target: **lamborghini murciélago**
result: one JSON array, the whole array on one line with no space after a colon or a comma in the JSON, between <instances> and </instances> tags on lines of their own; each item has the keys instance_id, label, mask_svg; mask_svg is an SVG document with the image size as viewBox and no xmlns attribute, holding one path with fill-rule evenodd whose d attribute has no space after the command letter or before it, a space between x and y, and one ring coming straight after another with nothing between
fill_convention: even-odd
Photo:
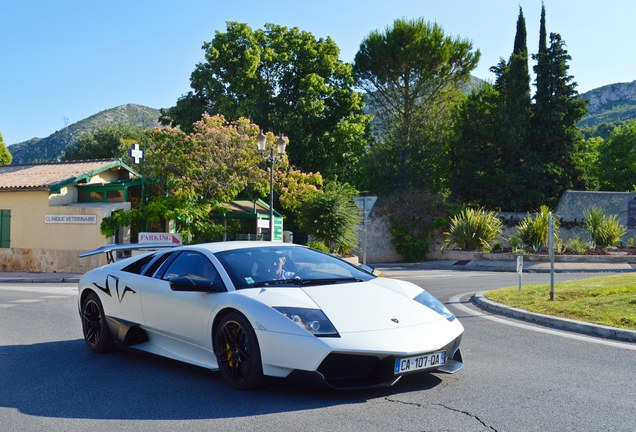
<instances>
[{"instance_id":1,"label":"lamborghini murci\u00e9lago","mask_svg":"<svg viewBox=\"0 0 636 432\"><path fill-rule=\"evenodd\" d=\"M118 347L130 347L218 371L227 384L239 389L250 389L262 384L265 377L316 379L330 387L339 389L390 386L406 375L436 371L454 373L464 366L459 346L464 328L451 311L424 289L408 282L373 275L369 268L357 266L333 256L303 246L268 242L220 242L152 251L90 270L81 279L79 285L79 309L85 342L90 350L100 354Z\"/></svg>"}]
</instances>

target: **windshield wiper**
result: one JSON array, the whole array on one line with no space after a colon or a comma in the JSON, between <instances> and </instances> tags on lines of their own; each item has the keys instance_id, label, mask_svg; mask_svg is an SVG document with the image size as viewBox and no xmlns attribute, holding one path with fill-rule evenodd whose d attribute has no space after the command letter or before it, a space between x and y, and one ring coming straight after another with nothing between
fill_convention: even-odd
<instances>
[{"instance_id":1,"label":"windshield wiper","mask_svg":"<svg viewBox=\"0 0 636 432\"><path fill-rule=\"evenodd\" d=\"M312 279L302 279L298 277L291 279L281 279L255 282L251 287L258 287L291 284L302 286L317 285L322 285L343 283L358 282L363 282L364 280L359 278L353 277L326 278Z\"/></svg>"},{"instance_id":2,"label":"windshield wiper","mask_svg":"<svg viewBox=\"0 0 636 432\"><path fill-rule=\"evenodd\" d=\"M249 286L253 287L259 287L276 285L289 284L301 285L303 281L299 278L294 278L296 279L280 279L264 281L255 282L255 283Z\"/></svg>"},{"instance_id":3,"label":"windshield wiper","mask_svg":"<svg viewBox=\"0 0 636 432\"><path fill-rule=\"evenodd\" d=\"M314 285L320 285L333 284L353 282L363 282L363 280L359 278L353 277L342 277L338 278L323 278L317 279L299 280L298 284L303 286Z\"/></svg>"}]
</instances>

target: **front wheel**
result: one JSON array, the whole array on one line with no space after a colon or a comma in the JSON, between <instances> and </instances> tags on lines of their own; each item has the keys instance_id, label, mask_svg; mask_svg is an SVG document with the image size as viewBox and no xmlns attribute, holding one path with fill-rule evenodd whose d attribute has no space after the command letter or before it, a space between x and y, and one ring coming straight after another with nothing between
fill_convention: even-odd
<instances>
[{"instance_id":1,"label":"front wheel","mask_svg":"<svg viewBox=\"0 0 636 432\"><path fill-rule=\"evenodd\" d=\"M90 350L96 353L103 353L112 350L112 341L101 302L99 298L96 294L92 292L87 295L82 304L81 315L83 333L86 344Z\"/></svg>"},{"instance_id":2,"label":"front wheel","mask_svg":"<svg viewBox=\"0 0 636 432\"><path fill-rule=\"evenodd\" d=\"M240 390L252 389L262 384L263 380L262 366L259 345L253 329L248 320L241 313L233 312L223 317L216 330L214 343L215 351L221 375L224 380L233 387Z\"/></svg>"}]
</instances>

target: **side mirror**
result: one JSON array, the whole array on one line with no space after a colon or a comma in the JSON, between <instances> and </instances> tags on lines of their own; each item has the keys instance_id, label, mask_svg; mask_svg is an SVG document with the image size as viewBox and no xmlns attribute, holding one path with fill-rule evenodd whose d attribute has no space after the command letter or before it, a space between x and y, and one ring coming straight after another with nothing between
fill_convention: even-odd
<instances>
[{"instance_id":1,"label":"side mirror","mask_svg":"<svg viewBox=\"0 0 636 432\"><path fill-rule=\"evenodd\" d=\"M209 280L184 276L167 279L169 280L171 290L181 292L225 292L225 289L214 285L213 281Z\"/></svg>"}]
</instances>

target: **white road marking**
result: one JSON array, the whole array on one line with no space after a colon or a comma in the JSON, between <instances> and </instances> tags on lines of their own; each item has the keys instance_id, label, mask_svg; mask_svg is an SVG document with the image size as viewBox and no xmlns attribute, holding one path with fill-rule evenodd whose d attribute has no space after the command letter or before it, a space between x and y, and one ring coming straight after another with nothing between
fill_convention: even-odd
<instances>
[{"instance_id":1,"label":"white road marking","mask_svg":"<svg viewBox=\"0 0 636 432\"><path fill-rule=\"evenodd\" d=\"M78 288L75 286L44 286L22 285L14 285L10 286L0 286L0 291L21 292L26 292L38 294L45 294L65 296L76 296L78 292Z\"/></svg>"},{"instance_id":2,"label":"white road marking","mask_svg":"<svg viewBox=\"0 0 636 432\"><path fill-rule=\"evenodd\" d=\"M34 303L42 301L42 299L17 299L19 300L14 300L10 302L12 303Z\"/></svg>"},{"instance_id":3,"label":"white road marking","mask_svg":"<svg viewBox=\"0 0 636 432\"><path fill-rule=\"evenodd\" d=\"M393 269L382 270L383 275L394 278L407 277L410 279L438 279L456 277L466 278L492 276L492 273L484 272L467 272L439 270L431 270L427 271L417 270L406 270L391 268Z\"/></svg>"},{"instance_id":4,"label":"white road marking","mask_svg":"<svg viewBox=\"0 0 636 432\"><path fill-rule=\"evenodd\" d=\"M452 307L456 308L469 315L482 318L501 324L546 334L563 337L576 340L630 350L636 351L636 344L624 343L622 342L603 339L573 333L535 326L518 322L512 319L508 319L492 315L488 312L480 310L474 310L466 306L461 303L461 298L475 294L471 292L454 296L450 298L447 304Z\"/></svg>"},{"instance_id":5,"label":"white road marking","mask_svg":"<svg viewBox=\"0 0 636 432\"><path fill-rule=\"evenodd\" d=\"M13 307L16 305L14 304L0 304L0 308L8 308Z\"/></svg>"}]
</instances>

